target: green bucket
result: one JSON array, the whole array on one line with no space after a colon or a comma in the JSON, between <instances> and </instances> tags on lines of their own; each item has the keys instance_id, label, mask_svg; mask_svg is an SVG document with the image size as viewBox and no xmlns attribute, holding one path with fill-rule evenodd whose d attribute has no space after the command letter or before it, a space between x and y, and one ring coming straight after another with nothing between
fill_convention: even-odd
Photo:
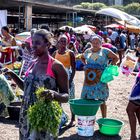
<instances>
[{"instance_id":1,"label":"green bucket","mask_svg":"<svg viewBox=\"0 0 140 140\"><path fill-rule=\"evenodd\" d=\"M98 119L96 122L98 123L99 127L99 131L103 134L111 136L114 136L119 134L120 130L124 124L122 121L114 119L104 118L100 118L102 119Z\"/></svg>"},{"instance_id":2,"label":"green bucket","mask_svg":"<svg viewBox=\"0 0 140 140\"><path fill-rule=\"evenodd\" d=\"M71 108L73 113L76 115L83 116L92 116L96 115L97 112L99 107L103 102L104 101L94 100L79 99L71 99L69 102Z\"/></svg>"}]
</instances>

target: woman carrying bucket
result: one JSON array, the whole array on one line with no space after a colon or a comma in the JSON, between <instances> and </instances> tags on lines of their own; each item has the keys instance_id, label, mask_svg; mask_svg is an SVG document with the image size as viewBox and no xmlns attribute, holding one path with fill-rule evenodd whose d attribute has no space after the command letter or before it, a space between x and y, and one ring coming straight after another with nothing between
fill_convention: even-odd
<instances>
[{"instance_id":1,"label":"woman carrying bucket","mask_svg":"<svg viewBox=\"0 0 140 140\"><path fill-rule=\"evenodd\" d=\"M96 35L92 35L90 39L91 47L92 48L87 49L83 55L83 57L82 58L85 64L84 71L85 69L85 78L83 87L81 95L81 98L87 99L100 100L104 101L104 102L101 106L101 110L102 116L104 119L107 115L107 108L105 102L107 99L109 95L109 91L108 86L106 83L102 83L100 80L104 69L108 66L108 63L110 59L112 60L111 63L112 65L116 65L116 63L118 60L118 59L117 55L110 50L106 48L102 48L102 39L100 36Z\"/></svg>"}]
</instances>

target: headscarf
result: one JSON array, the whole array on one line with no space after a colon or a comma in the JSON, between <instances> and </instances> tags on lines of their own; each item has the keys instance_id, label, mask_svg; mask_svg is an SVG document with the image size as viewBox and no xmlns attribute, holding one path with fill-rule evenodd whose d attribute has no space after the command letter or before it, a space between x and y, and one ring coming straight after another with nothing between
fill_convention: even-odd
<instances>
[{"instance_id":1,"label":"headscarf","mask_svg":"<svg viewBox=\"0 0 140 140\"><path fill-rule=\"evenodd\" d=\"M100 42L101 44L102 42L102 37L96 34L92 34L94 35L91 35L90 40L91 43L94 39L98 39Z\"/></svg>"}]
</instances>

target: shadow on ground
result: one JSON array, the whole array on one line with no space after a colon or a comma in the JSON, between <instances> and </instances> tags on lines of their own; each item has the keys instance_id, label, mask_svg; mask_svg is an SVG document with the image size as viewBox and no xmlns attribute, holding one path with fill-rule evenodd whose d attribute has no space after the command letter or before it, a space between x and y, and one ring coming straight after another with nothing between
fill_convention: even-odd
<instances>
[{"instance_id":1,"label":"shadow on ground","mask_svg":"<svg viewBox=\"0 0 140 140\"><path fill-rule=\"evenodd\" d=\"M19 124L17 120L14 120L8 117L4 118L6 117L1 117L0 115L0 123L7 124L16 125L14 126L18 128L19 126Z\"/></svg>"},{"instance_id":2,"label":"shadow on ground","mask_svg":"<svg viewBox=\"0 0 140 140\"><path fill-rule=\"evenodd\" d=\"M83 137L76 134L68 136L68 137L59 138L58 140L121 140L122 139L121 136L117 135L118 136L108 136L102 135L99 131L95 131L95 132L93 137Z\"/></svg>"}]
</instances>

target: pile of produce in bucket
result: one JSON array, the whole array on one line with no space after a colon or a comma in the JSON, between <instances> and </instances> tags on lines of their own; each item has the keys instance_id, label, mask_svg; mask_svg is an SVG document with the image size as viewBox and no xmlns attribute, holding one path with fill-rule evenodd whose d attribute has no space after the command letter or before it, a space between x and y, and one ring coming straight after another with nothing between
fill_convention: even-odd
<instances>
[{"instance_id":1,"label":"pile of produce in bucket","mask_svg":"<svg viewBox=\"0 0 140 140\"><path fill-rule=\"evenodd\" d=\"M62 109L58 102L56 101L54 101L46 100L45 97L41 97L41 93L46 90L44 87L41 87L37 89L35 93L37 97L38 100L36 101L34 105L29 107L28 112L28 117L31 128L31 132L32 130L41 131L46 131L50 133L54 136L57 136L62 114Z\"/></svg>"}]
</instances>

